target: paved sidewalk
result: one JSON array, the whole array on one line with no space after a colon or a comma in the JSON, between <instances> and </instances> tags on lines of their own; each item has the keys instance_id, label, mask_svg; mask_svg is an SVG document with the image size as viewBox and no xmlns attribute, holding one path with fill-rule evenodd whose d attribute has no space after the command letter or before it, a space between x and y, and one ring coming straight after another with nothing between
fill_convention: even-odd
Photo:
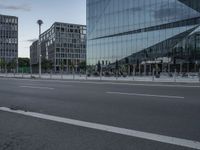
<instances>
[{"instance_id":1,"label":"paved sidewalk","mask_svg":"<svg viewBox=\"0 0 200 150\"><path fill-rule=\"evenodd\" d=\"M119 77L97 77L93 76L89 77L86 77L86 75L70 75L62 74L64 75L58 74L42 74L41 78L43 79L47 79L68 80L93 80L112 81L135 81L154 82L171 82L190 83L199 83L200 81L200 77L199 79L198 74L192 74L186 77L176 76L170 77L166 75L161 75L160 78L156 78L152 76L137 76ZM37 74L32 74L34 75L28 74L15 74L11 73L5 74L0 73L0 77L15 78L30 78L35 79L39 78L39 75Z\"/></svg>"}]
</instances>

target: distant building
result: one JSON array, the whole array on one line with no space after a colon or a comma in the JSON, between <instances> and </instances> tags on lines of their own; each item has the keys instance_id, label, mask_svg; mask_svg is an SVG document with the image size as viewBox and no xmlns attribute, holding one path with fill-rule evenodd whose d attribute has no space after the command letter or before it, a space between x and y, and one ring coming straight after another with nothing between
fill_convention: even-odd
<instances>
[{"instance_id":1,"label":"distant building","mask_svg":"<svg viewBox=\"0 0 200 150\"><path fill-rule=\"evenodd\" d=\"M48 30L41 34L41 50L42 60L46 59L52 62L53 64L54 71L57 72L61 70L61 68L65 71L70 71L73 65L76 69L78 69L78 66L81 62L86 61L86 27L85 25L81 25L64 23L55 22ZM38 63L37 48L38 50L37 43L38 42L34 42L30 48L31 62L34 63Z\"/></svg>"},{"instance_id":2,"label":"distant building","mask_svg":"<svg viewBox=\"0 0 200 150\"><path fill-rule=\"evenodd\" d=\"M6 63L8 63L12 61L17 61L18 55L18 18L13 16L9 16L3 15L0 14L0 61L2 61Z\"/></svg>"},{"instance_id":3,"label":"distant building","mask_svg":"<svg viewBox=\"0 0 200 150\"><path fill-rule=\"evenodd\" d=\"M33 65L37 65L39 61L38 50L38 40L36 41L34 41L30 47L30 63Z\"/></svg>"}]
</instances>

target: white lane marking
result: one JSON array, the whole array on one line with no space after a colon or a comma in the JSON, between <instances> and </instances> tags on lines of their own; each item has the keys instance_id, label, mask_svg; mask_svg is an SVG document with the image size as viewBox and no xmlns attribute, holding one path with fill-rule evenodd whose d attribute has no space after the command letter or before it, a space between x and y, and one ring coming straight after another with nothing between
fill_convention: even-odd
<instances>
[{"instance_id":1,"label":"white lane marking","mask_svg":"<svg viewBox=\"0 0 200 150\"><path fill-rule=\"evenodd\" d=\"M41 80L37 79L39 80L27 79L20 79L6 78L9 80L15 80L20 81L20 80L24 81L39 82L49 82L66 83L74 83L89 84L106 85L123 85L134 86L138 86L155 87L171 87L188 88L200 88L200 86L196 85L182 85L178 84L174 85L169 85L168 83L164 84L161 82L156 82L159 84L153 84L149 83L149 84L131 83L119 82L104 82L98 81L100 82L90 81L84 81L86 80L80 81L71 81L61 80L63 81L59 80L53 80L45 79ZM1 79L0 77L0 80L5 80L5 78ZM134 82L138 82L140 81L136 81ZM161 83L163 84L160 84Z\"/></svg>"},{"instance_id":2,"label":"white lane marking","mask_svg":"<svg viewBox=\"0 0 200 150\"><path fill-rule=\"evenodd\" d=\"M129 93L115 92L105 92L108 94L122 95L135 96L151 97L165 98L176 99L183 99L186 97L176 96L162 95L157 95L145 94L133 93Z\"/></svg>"},{"instance_id":3,"label":"white lane marking","mask_svg":"<svg viewBox=\"0 0 200 150\"><path fill-rule=\"evenodd\" d=\"M162 135L145 132L138 131L134 130L117 127L101 124L94 123L83 121L66 118L55 116L38 113L21 111L22 110L12 110L8 108L4 107L0 107L0 111L8 112L12 113L19 114L26 116L42 119L57 122L72 125L92 129L104 131L117 134L134 137L148 140L160 142L170 144L184 147L197 149L200 150L200 142L198 141L189 140L180 138L173 137Z\"/></svg>"},{"instance_id":4,"label":"white lane marking","mask_svg":"<svg viewBox=\"0 0 200 150\"><path fill-rule=\"evenodd\" d=\"M50 90L54 90L54 88L47 87L43 87L31 86L19 86L20 88L24 88L37 89Z\"/></svg>"}]
</instances>

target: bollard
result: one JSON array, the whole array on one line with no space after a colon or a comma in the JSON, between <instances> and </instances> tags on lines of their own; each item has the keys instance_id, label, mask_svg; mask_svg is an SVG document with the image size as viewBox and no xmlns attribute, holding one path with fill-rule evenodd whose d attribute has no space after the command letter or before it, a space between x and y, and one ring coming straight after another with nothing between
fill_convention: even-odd
<instances>
[{"instance_id":1,"label":"bollard","mask_svg":"<svg viewBox=\"0 0 200 150\"><path fill-rule=\"evenodd\" d=\"M118 80L118 76L119 72L117 70L116 75L116 80Z\"/></svg>"},{"instance_id":2,"label":"bollard","mask_svg":"<svg viewBox=\"0 0 200 150\"><path fill-rule=\"evenodd\" d=\"M174 82L176 82L176 78L177 70L175 68L174 75Z\"/></svg>"},{"instance_id":3,"label":"bollard","mask_svg":"<svg viewBox=\"0 0 200 150\"><path fill-rule=\"evenodd\" d=\"M8 73L6 68L6 77L8 77Z\"/></svg>"},{"instance_id":4,"label":"bollard","mask_svg":"<svg viewBox=\"0 0 200 150\"><path fill-rule=\"evenodd\" d=\"M50 79L52 79L52 70L50 73Z\"/></svg>"},{"instance_id":5,"label":"bollard","mask_svg":"<svg viewBox=\"0 0 200 150\"><path fill-rule=\"evenodd\" d=\"M87 75L87 69L86 72L86 79L87 81L87 77L88 73Z\"/></svg>"},{"instance_id":6,"label":"bollard","mask_svg":"<svg viewBox=\"0 0 200 150\"><path fill-rule=\"evenodd\" d=\"M155 68L153 68L152 79L152 81L155 81Z\"/></svg>"},{"instance_id":7,"label":"bollard","mask_svg":"<svg viewBox=\"0 0 200 150\"><path fill-rule=\"evenodd\" d=\"M23 72L23 68L22 71L22 79L24 77Z\"/></svg>"},{"instance_id":8,"label":"bollard","mask_svg":"<svg viewBox=\"0 0 200 150\"><path fill-rule=\"evenodd\" d=\"M102 80L102 68L101 66L100 75L100 80Z\"/></svg>"},{"instance_id":9,"label":"bollard","mask_svg":"<svg viewBox=\"0 0 200 150\"><path fill-rule=\"evenodd\" d=\"M134 66L133 73L133 82L135 79L135 68Z\"/></svg>"},{"instance_id":10,"label":"bollard","mask_svg":"<svg viewBox=\"0 0 200 150\"><path fill-rule=\"evenodd\" d=\"M61 78L63 81L63 69L61 72Z\"/></svg>"},{"instance_id":11,"label":"bollard","mask_svg":"<svg viewBox=\"0 0 200 150\"><path fill-rule=\"evenodd\" d=\"M199 70L198 76L199 78L199 83L200 81L200 68Z\"/></svg>"},{"instance_id":12,"label":"bollard","mask_svg":"<svg viewBox=\"0 0 200 150\"><path fill-rule=\"evenodd\" d=\"M73 80L75 80L75 72L73 68Z\"/></svg>"}]
</instances>

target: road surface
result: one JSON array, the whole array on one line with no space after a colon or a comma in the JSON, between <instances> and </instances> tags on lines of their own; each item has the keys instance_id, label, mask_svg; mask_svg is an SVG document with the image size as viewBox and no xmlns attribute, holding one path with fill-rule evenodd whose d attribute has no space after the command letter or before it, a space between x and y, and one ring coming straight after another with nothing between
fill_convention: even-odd
<instances>
[{"instance_id":1,"label":"road surface","mask_svg":"<svg viewBox=\"0 0 200 150\"><path fill-rule=\"evenodd\" d=\"M120 82L80 81L37 80L15 79L0 78L0 150L81 150L185 150L200 149L200 84L189 84L134 82L128 82L124 83Z\"/></svg>"}]
</instances>

